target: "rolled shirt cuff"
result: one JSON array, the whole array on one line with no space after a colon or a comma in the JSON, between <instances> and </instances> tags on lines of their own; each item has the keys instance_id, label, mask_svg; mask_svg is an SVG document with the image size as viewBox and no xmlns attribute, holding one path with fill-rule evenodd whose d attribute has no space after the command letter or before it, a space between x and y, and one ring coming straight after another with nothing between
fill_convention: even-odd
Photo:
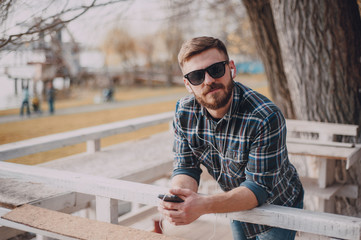
<instances>
[{"instance_id":1,"label":"rolled shirt cuff","mask_svg":"<svg viewBox=\"0 0 361 240\"><path fill-rule=\"evenodd\" d=\"M200 180L200 176L202 172L202 170L197 168L188 168L186 169L174 169L172 174L172 178L173 177L177 175L181 175L180 174L189 176L195 179L198 185L199 185Z\"/></svg>"},{"instance_id":2,"label":"rolled shirt cuff","mask_svg":"<svg viewBox=\"0 0 361 240\"><path fill-rule=\"evenodd\" d=\"M246 180L240 185L246 187L252 191L256 197L258 201L258 206L259 206L266 202L267 198L268 198L268 194L266 190L260 186L258 185L254 182L250 180Z\"/></svg>"}]
</instances>

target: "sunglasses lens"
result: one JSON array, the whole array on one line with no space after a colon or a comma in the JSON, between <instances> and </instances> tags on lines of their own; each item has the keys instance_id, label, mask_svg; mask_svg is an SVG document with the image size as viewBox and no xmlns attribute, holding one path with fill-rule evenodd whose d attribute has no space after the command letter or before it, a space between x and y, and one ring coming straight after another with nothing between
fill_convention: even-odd
<instances>
[{"instance_id":1,"label":"sunglasses lens","mask_svg":"<svg viewBox=\"0 0 361 240\"><path fill-rule=\"evenodd\" d=\"M214 64L210 66L205 69L197 70L189 73L184 76L186 78L187 78L192 85L199 85L204 81L205 77L205 72L206 72L213 78L220 78L224 76L225 72L225 63L226 65L227 61L222 61L224 62L219 62Z\"/></svg>"},{"instance_id":2,"label":"sunglasses lens","mask_svg":"<svg viewBox=\"0 0 361 240\"><path fill-rule=\"evenodd\" d=\"M197 70L199 71L194 71L188 74L188 79L192 85L197 85L201 84L204 80L205 72L204 70Z\"/></svg>"},{"instance_id":3,"label":"sunglasses lens","mask_svg":"<svg viewBox=\"0 0 361 240\"><path fill-rule=\"evenodd\" d=\"M221 63L216 63L207 68L207 71L209 75L213 78L218 78L222 77L225 73L225 63L223 62L219 62Z\"/></svg>"}]
</instances>

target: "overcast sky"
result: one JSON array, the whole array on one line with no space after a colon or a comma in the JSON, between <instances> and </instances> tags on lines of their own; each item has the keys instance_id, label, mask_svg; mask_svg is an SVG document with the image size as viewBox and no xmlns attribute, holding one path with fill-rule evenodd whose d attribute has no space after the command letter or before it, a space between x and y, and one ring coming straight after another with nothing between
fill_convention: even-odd
<instances>
[{"instance_id":1,"label":"overcast sky","mask_svg":"<svg viewBox=\"0 0 361 240\"><path fill-rule=\"evenodd\" d=\"M104 7L95 9L86 14L70 24L69 27L77 41L84 42L88 44L99 44L106 32L115 27L125 27L132 35L137 36L153 33L163 24L166 17L166 10L168 1L152 0L136 0L132 1L126 1L123 3L114 4Z\"/></svg>"}]
</instances>

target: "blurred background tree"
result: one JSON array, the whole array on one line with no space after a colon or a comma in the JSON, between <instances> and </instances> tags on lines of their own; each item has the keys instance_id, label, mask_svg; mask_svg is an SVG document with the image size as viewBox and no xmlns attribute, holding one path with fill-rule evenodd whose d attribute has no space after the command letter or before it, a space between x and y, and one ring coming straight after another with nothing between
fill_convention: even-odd
<instances>
[{"instance_id":1,"label":"blurred background tree","mask_svg":"<svg viewBox=\"0 0 361 240\"><path fill-rule=\"evenodd\" d=\"M101 48L105 55L105 65L108 66L115 65L119 66L123 68L134 67L134 60L137 58L136 53L136 41L130 34L126 28L117 27L107 32L104 40L102 43Z\"/></svg>"}]
</instances>

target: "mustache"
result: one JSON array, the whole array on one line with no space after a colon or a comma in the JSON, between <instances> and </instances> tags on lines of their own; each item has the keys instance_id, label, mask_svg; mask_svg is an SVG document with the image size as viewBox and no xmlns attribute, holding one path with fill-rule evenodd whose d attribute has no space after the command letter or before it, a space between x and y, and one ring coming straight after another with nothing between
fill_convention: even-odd
<instances>
[{"instance_id":1,"label":"mustache","mask_svg":"<svg viewBox=\"0 0 361 240\"><path fill-rule=\"evenodd\" d=\"M220 83L216 83L214 81L211 85L207 85L202 92L203 95L205 95L214 90L215 89L220 89L224 88L224 85Z\"/></svg>"}]
</instances>

